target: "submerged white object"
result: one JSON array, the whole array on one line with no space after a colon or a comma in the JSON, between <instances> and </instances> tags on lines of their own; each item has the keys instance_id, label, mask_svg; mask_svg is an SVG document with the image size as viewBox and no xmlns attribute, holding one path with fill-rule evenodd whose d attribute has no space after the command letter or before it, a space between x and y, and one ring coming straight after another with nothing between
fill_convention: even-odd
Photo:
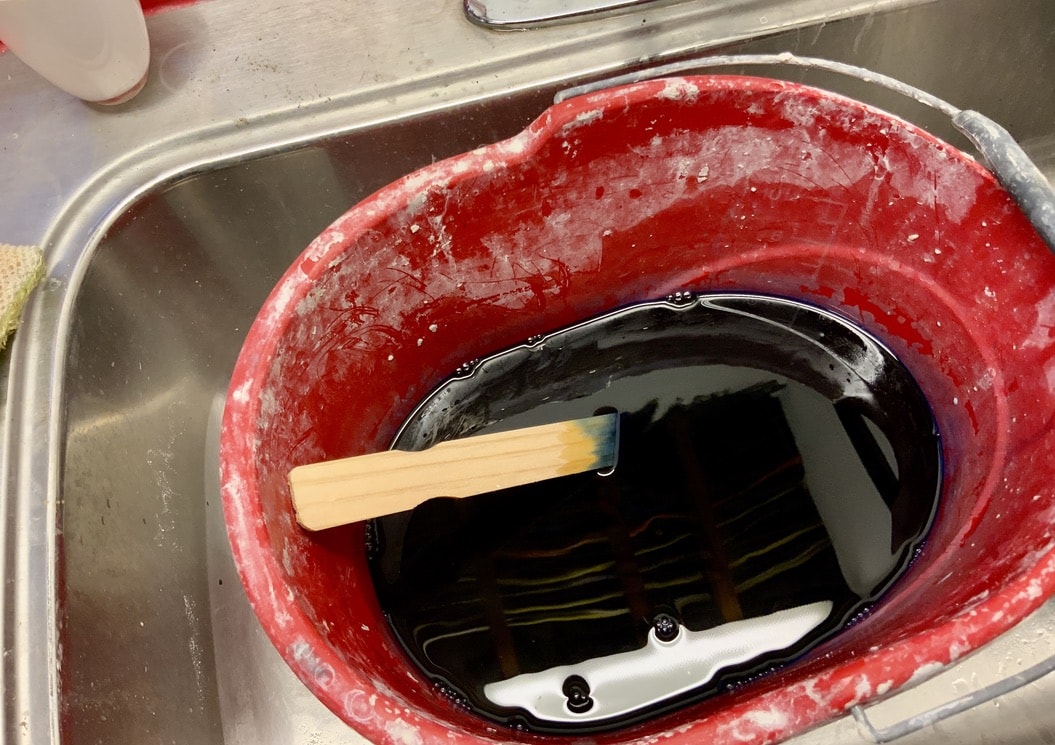
<instances>
[{"instance_id":1,"label":"submerged white object","mask_svg":"<svg viewBox=\"0 0 1055 745\"><path fill-rule=\"evenodd\" d=\"M497 705L524 709L539 720L557 723L592 723L626 715L697 688L712 679L721 669L790 647L815 629L829 617L833 607L831 601L821 601L765 615L728 623L697 633L682 627L672 641L662 641L652 628L645 646L639 649L536 672L523 674L484 686L484 696ZM573 712L563 691L565 680L578 675L588 686L592 705L585 711Z\"/></svg>"},{"instance_id":2,"label":"submerged white object","mask_svg":"<svg viewBox=\"0 0 1055 745\"><path fill-rule=\"evenodd\" d=\"M127 100L139 92L145 81L150 57L149 43L144 16L138 0L0 0L0 38L15 55L56 86L86 101L101 103L117 103Z\"/></svg>"}]
</instances>

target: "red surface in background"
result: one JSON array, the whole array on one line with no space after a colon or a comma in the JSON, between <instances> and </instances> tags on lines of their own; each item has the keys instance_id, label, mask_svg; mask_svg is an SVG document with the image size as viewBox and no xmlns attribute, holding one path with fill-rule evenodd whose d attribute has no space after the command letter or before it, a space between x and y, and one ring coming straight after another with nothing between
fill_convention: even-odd
<instances>
[{"instance_id":1,"label":"red surface in background","mask_svg":"<svg viewBox=\"0 0 1055 745\"><path fill-rule=\"evenodd\" d=\"M165 8L175 7L189 5L193 4L197 0L141 0L141 4L145 12L150 13Z\"/></svg>"},{"instance_id":2,"label":"red surface in background","mask_svg":"<svg viewBox=\"0 0 1055 745\"><path fill-rule=\"evenodd\" d=\"M189 5L194 4L198 0L141 0L141 4L146 14L151 14L157 11L164 9ZM6 51L6 47L0 39L0 54Z\"/></svg>"}]
</instances>

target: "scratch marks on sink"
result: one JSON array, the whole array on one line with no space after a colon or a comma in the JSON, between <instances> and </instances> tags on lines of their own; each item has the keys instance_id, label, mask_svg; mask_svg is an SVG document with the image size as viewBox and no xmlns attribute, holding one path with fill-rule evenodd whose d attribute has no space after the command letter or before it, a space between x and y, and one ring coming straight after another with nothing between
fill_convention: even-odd
<instances>
[{"instance_id":1,"label":"scratch marks on sink","mask_svg":"<svg viewBox=\"0 0 1055 745\"><path fill-rule=\"evenodd\" d=\"M170 450L151 449L147 450L147 462L154 470L161 505L158 513L154 541L159 545L166 543L169 535L175 528L175 522L171 507L173 501L174 491L172 485L172 478L174 474L173 461L173 454Z\"/></svg>"},{"instance_id":2,"label":"scratch marks on sink","mask_svg":"<svg viewBox=\"0 0 1055 745\"><path fill-rule=\"evenodd\" d=\"M874 12L869 12L865 17L864 22L861 27L853 42L853 55L857 56L859 52L859 48L862 41L868 34L874 23Z\"/></svg>"},{"instance_id":3,"label":"scratch marks on sink","mask_svg":"<svg viewBox=\"0 0 1055 745\"><path fill-rule=\"evenodd\" d=\"M189 631L188 647L189 657L193 669L196 691L197 702L200 710L205 711L205 689L206 683L200 625L196 604L187 594L183 595L185 615Z\"/></svg>"},{"instance_id":4,"label":"scratch marks on sink","mask_svg":"<svg viewBox=\"0 0 1055 745\"><path fill-rule=\"evenodd\" d=\"M151 466L155 479L158 499L160 503L156 518L156 531L153 539L160 546L166 544L173 548L177 548L175 530L176 525L173 505L177 495L175 487L176 479L175 451L179 436L176 430L176 422L180 420L179 413L184 407L183 402L173 401L169 406L169 431L163 448L148 448L146 455L147 464Z\"/></svg>"}]
</instances>

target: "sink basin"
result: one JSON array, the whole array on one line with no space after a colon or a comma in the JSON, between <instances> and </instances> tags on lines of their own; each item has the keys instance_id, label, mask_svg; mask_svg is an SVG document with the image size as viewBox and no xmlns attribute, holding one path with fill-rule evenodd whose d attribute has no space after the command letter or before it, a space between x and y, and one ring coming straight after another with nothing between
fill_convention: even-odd
<instances>
[{"instance_id":1,"label":"sink basin","mask_svg":"<svg viewBox=\"0 0 1055 745\"><path fill-rule=\"evenodd\" d=\"M357 200L420 166L515 134L546 108L561 87L640 66L645 58L674 59L688 52L790 52L845 61L900 78L962 107L977 109L1006 126L1049 177L1055 175L1055 88L1044 83L1055 69L1055 7L1046 0L943 0L924 3L865 3L837 15L822 2L801 3L801 18L786 17L779 32L757 35L760 14L784 13L778 5L751 3L740 30L708 35L714 16L676 3L596 22L600 40L614 49L603 68L558 72L546 52L555 37L473 30L497 49L515 41L520 83L469 95L445 95L386 106L386 88L248 120L201 144L201 136L175 140L163 168L144 157L143 179L127 181L137 162L123 162L115 183L99 176L99 193L82 195L48 227L61 257L51 273L58 278L38 293L10 355L4 489L8 587L4 596L4 733L14 742L354 743L362 740L314 699L285 666L260 629L234 571L219 502L218 427L227 384L244 335L271 287L308 242ZM969 147L938 114L857 82L799 69L763 68L756 72L830 88L904 116L960 147ZM1006 742L1032 742L1055 730L1055 715L1037 699L1008 731ZM630 32L665 17L692 23L695 44L666 45L664 33ZM983 742L976 725L927 731L918 742ZM160 32L196 17L190 8L154 19ZM454 88L478 74L469 63L446 83ZM802 743L828 741L820 730L802 736Z\"/></svg>"}]
</instances>

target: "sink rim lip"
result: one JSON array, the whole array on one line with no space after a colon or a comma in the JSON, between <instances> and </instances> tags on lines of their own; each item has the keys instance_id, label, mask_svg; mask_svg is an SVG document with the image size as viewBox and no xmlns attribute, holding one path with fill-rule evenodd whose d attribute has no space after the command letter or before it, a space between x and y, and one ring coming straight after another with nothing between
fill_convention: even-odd
<instances>
[{"instance_id":1,"label":"sink rim lip","mask_svg":"<svg viewBox=\"0 0 1055 745\"><path fill-rule=\"evenodd\" d=\"M286 321L312 281L344 253L336 248L347 235L370 228L376 218L405 207L430 184L446 184L497 166L514 165L531 156L535 148L565 128L587 120L614 94L633 89L661 92L668 82L696 78L732 78L775 83L786 89L819 90L831 97L874 110L869 104L813 86L750 75L680 75L635 83L571 98L550 107L518 135L432 164L402 177L350 208L305 249L279 280L250 329L244 349L259 341L251 360L239 356L224 412L223 428L251 432L260 392L262 363L277 342L275 330ZM276 647L307 687L342 718L329 691L334 677L345 677L354 687L344 695L389 696L364 677L335 675L334 670L348 670L296 604L285 582L262 521L248 522L243 512L251 512L260 499L251 494L252 506L240 505L231 481L242 482L241 466L228 461L248 460L238 455L229 456L221 441L222 492L225 521L241 579L256 613ZM926 631L877 651L868 661L899 668L897 689L906 689L952 664L968 650L974 650L1005 632L1040 606L1055 589L1055 540L1043 556L999 589ZM779 692L769 692L700 719L653 734L675 738L714 733L769 705L780 708L783 701ZM796 725L783 734L788 737L883 695L870 685L868 691L851 694L845 708L815 700L794 711ZM442 725L429 714L407 712L393 719L379 722L378 708L366 721L346 721L367 737L390 743L385 725L404 724L408 715L422 731ZM852 661L821 669L799 683L808 690L849 678L861 663ZM269 623L256 609L265 608L266 602L291 618L292 631L279 630L272 617ZM264 559L253 571L266 578L261 586L248 576L244 552L257 554ZM961 151L909 122L908 127L955 153ZM467 742L489 742L469 732L456 731ZM327 671L325 683L312 677L311 669ZM972 160L970 165L993 180L991 172ZM267 599L259 592L263 586L271 591ZM910 657L916 660L911 672L906 668ZM974 619L985 616L986 624Z\"/></svg>"}]
</instances>

